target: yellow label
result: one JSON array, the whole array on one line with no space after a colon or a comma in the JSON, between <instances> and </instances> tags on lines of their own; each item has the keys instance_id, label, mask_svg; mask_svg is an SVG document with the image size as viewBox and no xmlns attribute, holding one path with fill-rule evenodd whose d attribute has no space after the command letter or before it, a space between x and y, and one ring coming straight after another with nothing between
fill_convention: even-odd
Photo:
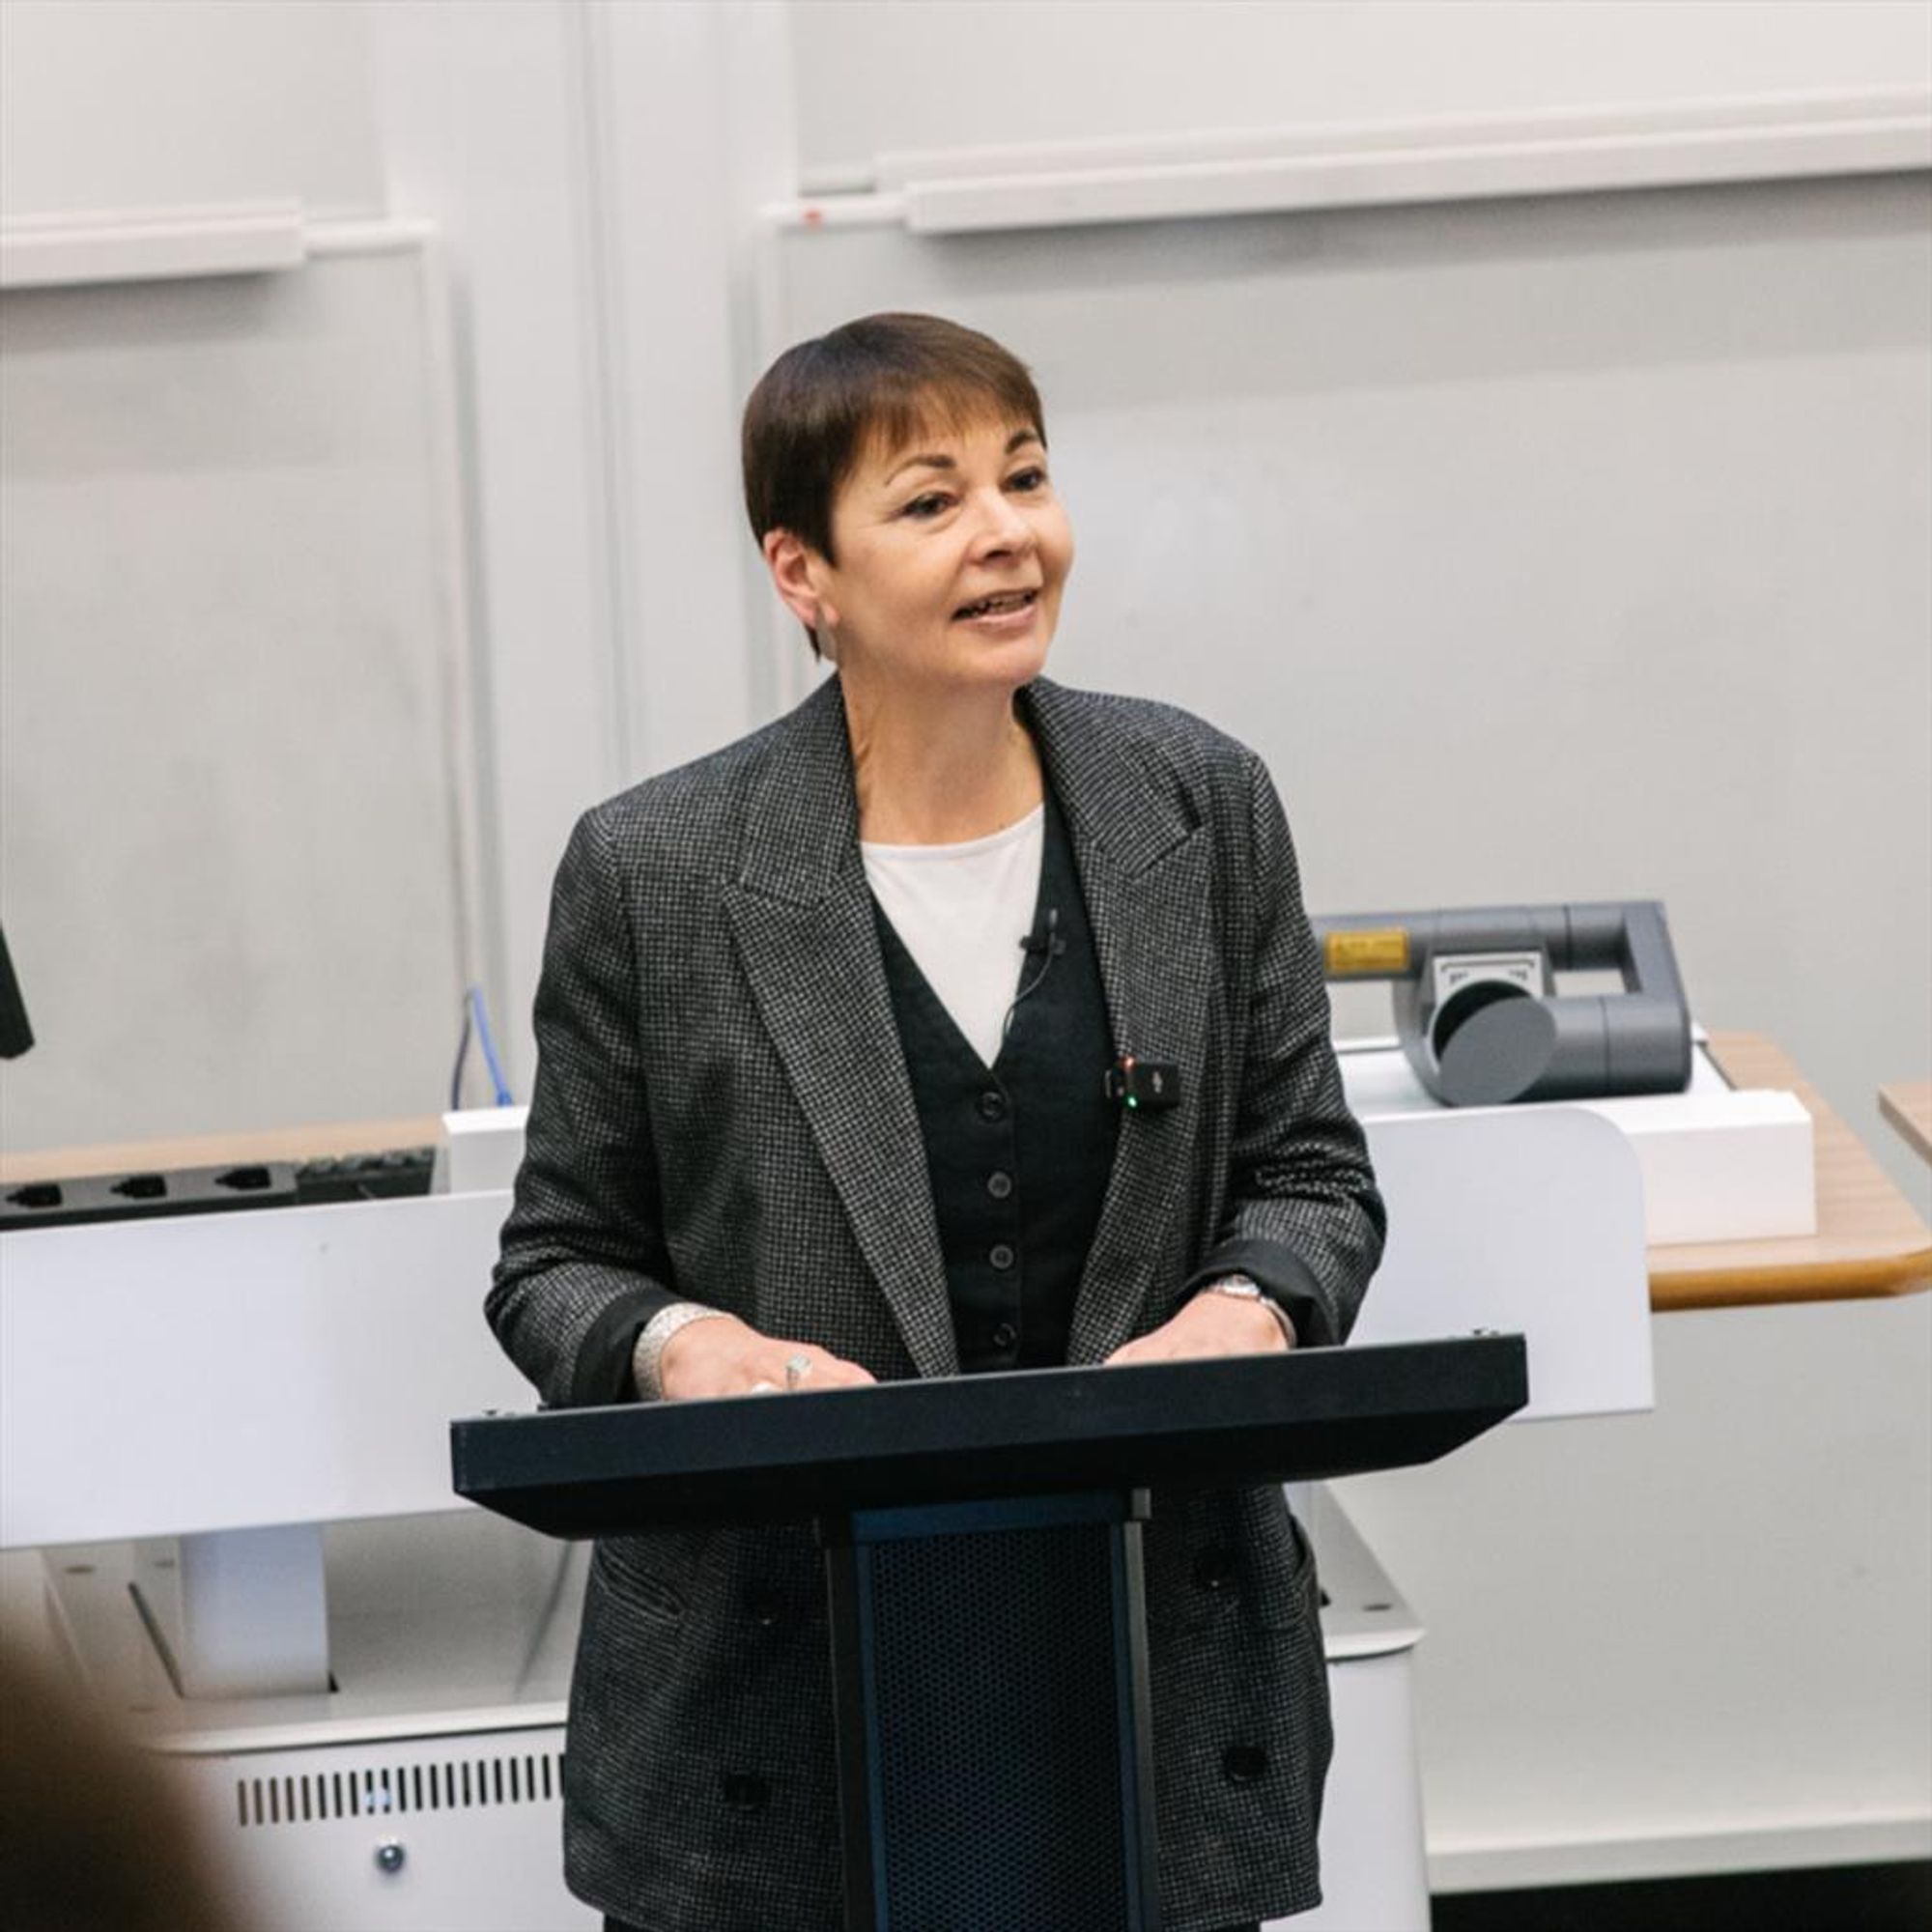
<instances>
[{"instance_id":1,"label":"yellow label","mask_svg":"<svg viewBox=\"0 0 1932 1932\"><path fill-rule=\"evenodd\" d=\"M1409 936L1405 928L1335 931L1325 935L1324 959L1326 976L1335 979L1360 976L1406 975L1410 971Z\"/></svg>"}]
</instances>

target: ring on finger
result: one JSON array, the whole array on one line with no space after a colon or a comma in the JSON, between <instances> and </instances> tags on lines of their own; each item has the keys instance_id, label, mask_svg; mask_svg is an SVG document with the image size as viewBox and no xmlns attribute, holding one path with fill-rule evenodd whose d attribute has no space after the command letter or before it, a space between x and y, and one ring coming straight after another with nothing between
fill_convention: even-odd
<instances>
[{"instance_id":1,"label":"ring on finger","mask_svg":"<svg viewBox=\"0 0 1932 1932\"><path fill-rule=\"evenodd\" d=\"M788 1389L795 1388L811 1373L813 1365L810 1357L803 1352L797 1352L788 1357L785 1364L785 1385Z\"/></svg>"}]
</instances>

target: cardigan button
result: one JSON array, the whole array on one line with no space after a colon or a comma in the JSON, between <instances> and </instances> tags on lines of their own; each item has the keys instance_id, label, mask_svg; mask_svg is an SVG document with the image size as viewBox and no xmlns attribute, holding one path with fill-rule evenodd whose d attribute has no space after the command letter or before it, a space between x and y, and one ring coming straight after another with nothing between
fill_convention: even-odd
<instances>
[{"instance_id":1,"label":"cardigan button","mask_svg":"<svg viewBox=\"0 0 1932 1932\"><path fill-rule=\"evenodd\" d=\"M1265 1776L1269 1757L1264 1747L1248 1744L1237 1744L1228 1747L1223 1756L1223 1770L1228 1781L1236 1785L1251 1785Z\"/></svg>"},{"instance_id":2,"label":"cardigan button","mask_svg":"<svg viewBox=\"0 0 1932 1932\"><path fill-rule=\"evenodd\" d=\"M737 1812L752 1813L763 1810L769 1803L770 1791L766 1779L756 1775L737 1773L724 1775L723 1795L727 1807Z\"/></svg>"},{"instance_id":3,"label":"cardigan button","mask_svg":"<svg viewBox=\"0 0 1932 1932\"><path fill-rule=\"evenodd\" d=\"M990 1340L997 1350L1004 1351L1010 1350L1018 1339L1018 1331L1012 1322L1004 1320L991 1332Z\"/></svg>"},{"instance_id":4,"label":"cardigan button","mask_svg":"<svg viewBox=\"0 0 1932 1932\"><path fill-rule=\"evenodd\" d=\"M988 1259L992 1268L1003 1272L1010 1270L1014 1265L1017 1258L1015 1249L1011 1245L1002 1242L994 1245L989 1252Z\"/></svg>"},{"instance_id":5,"label":"cardigan button","mask_svg":"<svg viewBox=\"0 0 1932 1932\"><path fill-rule=\"evenodd\" d=\"M985 1183L989 1195L996 1200L1005 1200L1010 1196L1013 1190L1013 1180L1011 1175L1005 1171L996 1170L989 1175Z\"/></svg>"},{"instance_id":6,"label":"cardigan button","mask_svg":"<svg viewBox=\"0 0 1932 1932\"><path fill-rule=\"evenodd\" d=\"M1208 1545L1198 1552L1193 1568L1193 1579L1197 1587L1208 1592L1217 1593L1227 1590L1235 1583L1236 1567L1233 1551L1225 1545Z\"/></svg>"},{"instance_id":7,"label":"cardigan button","mask_svg":"<svg viewBox=\"0 0 1932 1932\"><path fill-rule=\"evenodd\" d=\"M1008 1104L1004 1094L996 1090L986 1090L978 1096L977 1109L981 1119L990 1122L1004 1120L1008 1110Z\"/></svg>"}]
</instances>

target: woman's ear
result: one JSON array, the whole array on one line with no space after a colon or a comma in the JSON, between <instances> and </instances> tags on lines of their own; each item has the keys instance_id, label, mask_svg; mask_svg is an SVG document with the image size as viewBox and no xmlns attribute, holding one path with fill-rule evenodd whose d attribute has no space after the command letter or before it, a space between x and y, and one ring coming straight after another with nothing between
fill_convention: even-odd
<instances>
[{"instance_id":1,"label":"woman's ear","mask_svg":"<svg viewBox=\"0 0 1932 1932\"><path fill-rule=\"evenodd\" d=\"M825 560L807 544L788 530L775 529L766 533L760 546L778 594L791 611L811 633L820 634L834 628L838 620L824 589Z\"/></svg>"}]
</instances>

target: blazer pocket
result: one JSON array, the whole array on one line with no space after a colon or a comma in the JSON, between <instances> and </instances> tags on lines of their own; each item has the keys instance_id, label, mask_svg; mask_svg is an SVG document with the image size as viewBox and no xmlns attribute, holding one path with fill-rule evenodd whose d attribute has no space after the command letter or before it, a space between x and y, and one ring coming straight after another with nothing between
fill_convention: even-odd
<instances>
[{"instance_id":1,"label":"blazer pocket","mask_svg":"<svg viewBox=\"0 0 1932 1932\"><path fill-rule=\"evenodd\" d=\"M671 1627L683 1622L703 1532L666 1531L646 1535L597 1539L592 1561L612 1593L628 1606L649 1620Z\"/></svg>"},{"instance_id":2,"label":"blazer pocket","mask_svg":"<svg viewBox=\"0 0 1932 1932\"><path fill-rule=\"evenodd\" d=\"M1272 1485L1240 1492L1240 1510L1258 1619L1264 1627L1278 1630L1305 1629L1318 1621L1321 1600L1314 1551L1303 1526L1292 1514L1280 1487Z\"/></svg>"}]
</instances>

